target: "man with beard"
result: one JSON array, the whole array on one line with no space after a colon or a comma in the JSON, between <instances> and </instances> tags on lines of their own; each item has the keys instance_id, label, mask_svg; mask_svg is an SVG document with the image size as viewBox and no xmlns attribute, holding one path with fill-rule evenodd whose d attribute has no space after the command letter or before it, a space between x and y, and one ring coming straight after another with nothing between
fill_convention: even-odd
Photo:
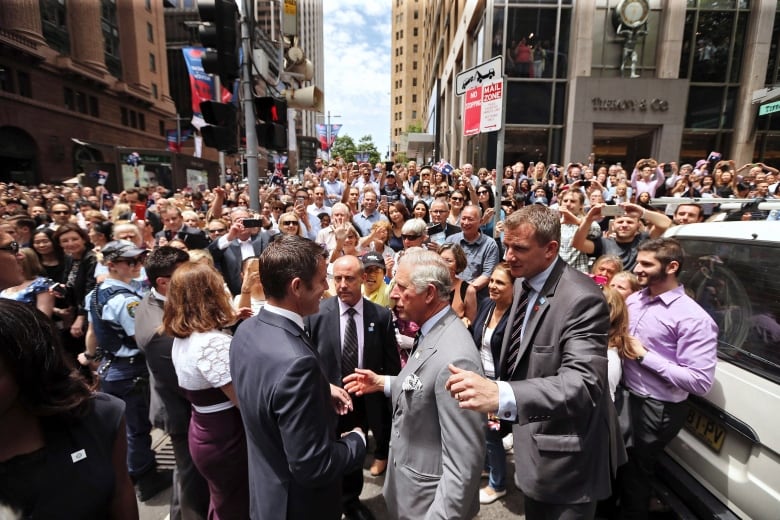
<instances>
[{"instance_id":1,"label":"man with beard","mask_svg":"<svg viewBox=\"0 0 780 520\"><path fill-rule=\"evenodd\" d=\"M689 394L705 395L712 386L717 360L717 326L708 313L686 294L677 277L682 267L683 251L679 242L668 237L646 241L639 246L636 265L633 270L644 289L629 296L626 301L630 319L629 333L640 340L641 344L628 343L627 358L623 363L623 383L629 392L628 401L631 423L633 445L628 450L628 463L619 469L617 481L620 487L621 518L647 518L654 464L668 442L676 436L683 424L688 412L686 401Z\"/></svg>"},{"instance_id":2,"label":"man with beard","mask_svg":"<svg viewBox=\"0 0 780 520\"><path fill-rule=\"evenodd\" d=\"M671 225L672 221L663 213L652 211L647 211L641 206L630 203L624 203L619 206L625 210L625 214L616 216L613 222L614 238L599 237L591 240L587 238L592 223L601 219L603 215L602 211L606 204L594 204L581 221L579 228L572 239L572 247L595 258L605 254L611 254L619 256L623 262L623 268L628 271L632 270L637 260L637 249L640 243L650 238L660 237ZM642 219L651 225L648 232L641 231L641 223Z\"/></svg>"}]
</instances>

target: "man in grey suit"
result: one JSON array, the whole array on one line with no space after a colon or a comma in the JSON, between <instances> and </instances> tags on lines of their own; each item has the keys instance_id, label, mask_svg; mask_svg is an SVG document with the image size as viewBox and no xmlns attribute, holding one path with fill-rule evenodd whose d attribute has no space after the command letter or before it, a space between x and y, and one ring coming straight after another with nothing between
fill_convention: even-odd
<instances>
[{"instance_id":1,"label":"man in grey suit","mask_svg":"<svg viewBox=\"0 0 780 520\"><path fill-rule=\"evenodd\" d=\"M594 517L597 500L609 497L612 474L625 457L607 384L607 337L609 326L609 311L600 288L585 275L567 265L558 255L560 236L560 221L557 213L540 204L521 208L506 219L504 241L507 261L516 277L515 296L502 346L500 361L501 380L496 382L453 366L447 387L461 408L495 414L501 419L513 423L516 483L525 496L525 513L527 519L557 518L574 519Z\"/></svg>"},{"instance_id":2,"label":"man in grey suit","mask_svg":"<svg viewBox=\"0 0 780 520\"><path fill-rule=\"evenodd\" d=\"M321 302L319 312L305 319L312 341L316 346L330 383L342 387L342 378L357 367L370 369L379 374L397 375L400 370L400 359L397 348L392 317L390 311L365 299L361 293L361 286L365 279L365 272L361 260L354 256L346 255L333 262L333 280L337 295ZM387 397L379 394L353 398L353 411L340 417L338 428L339 433L346 432L358 425L365 430L370 426L376 442L375 461L371 471L377 475L383 473L386 467L390 440L391 415ZM343 477L343 493L344 513L348 520L360 520L373 518L372 514L359 500L363 485L363 467Z\"/></svg>"},{"instance_id":3,"label":"man in grey suit","mask_svg":"<svg viewBox=\"0 0 780 520\"><path fill-rule=\"evenodd\" d=\"M233 296L240 294L242 282L241 277L242 261L249 257L259 256L268 244L270 240L268 233L257 228L251 228L243 225L244 220L251 218L248 209L239 207L232 210L230 215L231 225L227 234L209 244L208 249L214 259L215 265L222 274Z\"/></svg>"},{"instance_id":4,"label":"man in grey suit","mask_svg":"<svg viewBox=\"0 0 780 520\"><path fill-rule=\"evenodd\" d=\"M244 321L239 327L231 344L230 367L247 437L251 519L341 519L341 484L343 475L361 467L365 454L365 438L359 427L337 438L336 431L337 417L334 406L341 415L351 409L351 401L344 389L329 384L316 349L304 331L303 316L318 312L320 299L327 286L325 251L313 241L292 235L284 235L272 242L260 256L261 279L268 302L258 315Z\"/></svg>"},{"instance_id":5,"label":"man in grey suit","mask_svg":"<svg viewBox=\"0 0 780 520\"><path fill-rule=\"evenodd\" d=\"M180 390L171 355L173 339L160 331L168 284L175 269L181 264L190 261L187 252L168 246L162 246L153 250L146 259L145 269L152 286L151 291L143 297L136 310L136 322L135 336L138 347L144 352L150 375L151 398L150 407L150 420L155 427L161 428L170 436L175 459L174 480L170 513L171 520L193 520L208 518L209 494L207 483L192 461L188 443L188 432L192 406Z\"/></svg>"},{"instance_id":6,"label":"man in grey suit","mask_svg":"<svg viewBox=\"0 0 780 520\"><path fill-rule=\"evenodd\" d=\"M379 391L391 396L393 416L389 462L384 489L384 494L391 517L402 519L461 519L474 517L479 511L478 491L485 453L485 415L459 408L444 387L452 365L482 375L482 366L479 354L468 331L449 306L451 282L447 265L438 254L418 248L410 248L401 259L391 294L400 317L420 324L420 331L406 364L397 377L378 375L369 370L356 369L356 373L345 378L345 390L358 395Z\"/></svg>"}]
</instances>

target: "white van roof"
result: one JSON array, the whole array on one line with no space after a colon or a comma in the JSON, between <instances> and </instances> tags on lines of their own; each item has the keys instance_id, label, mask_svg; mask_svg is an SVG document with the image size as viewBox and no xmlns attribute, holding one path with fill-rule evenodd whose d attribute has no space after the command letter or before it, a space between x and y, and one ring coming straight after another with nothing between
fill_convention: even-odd
<instances>
[{"instance_id":1,"label":"white van roof","mask_svg":"<svg viewBox=\"0 0 780 520\"><path fill-rule=\"evenodd\" d=\"M774 242L780 244L780 221L735 221L733 222L712 222L673 226L665 232L664 237L683 237L746 241Z\"/></svg>"}]
</instances>

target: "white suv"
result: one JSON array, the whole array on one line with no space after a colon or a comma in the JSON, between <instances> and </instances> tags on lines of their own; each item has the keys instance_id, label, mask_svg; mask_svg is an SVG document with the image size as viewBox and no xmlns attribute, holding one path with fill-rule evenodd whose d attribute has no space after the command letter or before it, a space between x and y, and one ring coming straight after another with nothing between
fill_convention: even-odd
<instances>
[{"instance_id":1,"label":"white suv","mask_svg":"<svg viewBox=\"0 0 780 520\"><path fill-rule=\"evenodd\" d=\"M780 518L780 222L766 221L716 222L673 227L665 234L682 242L685 254L681 280L689 294L713 317L719 326L718 363L713 388L705 397L690 397L690 412L685 427L668 446L658 468L658 487L662 498L684 517L715 518Z\"/></svg>"}]
</instances>

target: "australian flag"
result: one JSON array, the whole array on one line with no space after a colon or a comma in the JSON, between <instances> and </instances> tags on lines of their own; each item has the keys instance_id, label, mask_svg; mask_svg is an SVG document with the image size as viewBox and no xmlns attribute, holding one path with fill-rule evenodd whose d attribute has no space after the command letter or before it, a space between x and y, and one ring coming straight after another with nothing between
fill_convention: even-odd
<instances>
[{"instance_id":1,"label":"australian flag","mask_svg":"<svg viewBox=\"0 0 780 520\"><path fill-rule=\"evenodd\" d=\"M433 169L442 173L447 176L451 175L454 168L451 164L444 159L441 159L437 164L433 165Z\"/></svg>"}]
</instances>

